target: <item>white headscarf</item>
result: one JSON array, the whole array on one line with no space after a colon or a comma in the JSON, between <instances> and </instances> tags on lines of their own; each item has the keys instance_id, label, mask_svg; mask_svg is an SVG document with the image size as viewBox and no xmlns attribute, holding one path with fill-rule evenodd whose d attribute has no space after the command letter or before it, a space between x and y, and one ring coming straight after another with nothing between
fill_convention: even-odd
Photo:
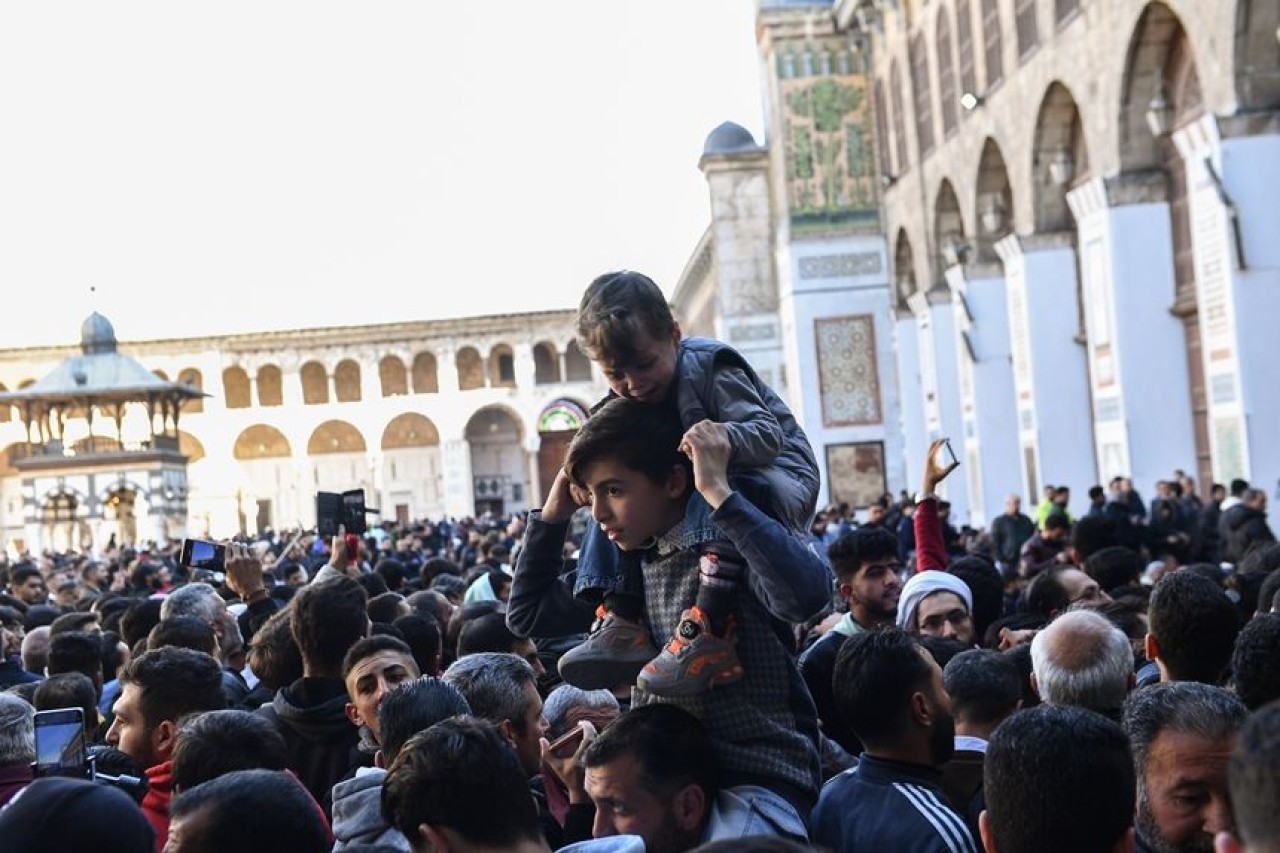
<instances>
[{"instance_id":1,"label":"white headscarf","mask_svg":"<svg viewBox=\"0 0 1280 853\"><path fill-rule=\"evenodd\" d=\"M940 570L926 570L913 575L904 586L900 597L897 615L897 625L910 633L914 633L916 612L921 601L928 596L938 592L950 592L962 599L967 609L971 614L973 605L971 590L965 582L949 572Z\"/></svg>"}]
</instances>

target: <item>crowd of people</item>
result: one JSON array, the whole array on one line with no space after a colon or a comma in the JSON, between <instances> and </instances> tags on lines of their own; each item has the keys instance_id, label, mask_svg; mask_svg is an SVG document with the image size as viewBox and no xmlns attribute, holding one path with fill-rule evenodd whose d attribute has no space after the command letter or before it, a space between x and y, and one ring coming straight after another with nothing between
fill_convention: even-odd
<instances>
[{"instance_id":1,"label":"crowd of people","mask_svg":"<svg viewBox=\"0 0 1280 853\"><path fill-rule=\"evenodd\" d=\"M1031 518L1014 496L987 530L953 530L941 492L955 465L930 446L919 494L873 505L859 522L841 506L813 514L817 469L799 428L741 357L717 343L682 338L645 277L621 272L593 282L579 314L583 350L601 363L614 391L577 434L541 508L526 516L381 526L362 538L285 531L228 542L221 567L184 567L178 542L79 554L26 555L0 563L0 847L7 851L521 851L842 851L1267 851L1280 849L1280 552L1266 523L1266 495L1236 482L1201 499L1185 476L1159 484L1149 506L1123 478L1095 491L1076 518L1067 489L1050 487ZM71 770L36 748L42 714L78 709L89 769Z\"/></svg>"}]
</instances>

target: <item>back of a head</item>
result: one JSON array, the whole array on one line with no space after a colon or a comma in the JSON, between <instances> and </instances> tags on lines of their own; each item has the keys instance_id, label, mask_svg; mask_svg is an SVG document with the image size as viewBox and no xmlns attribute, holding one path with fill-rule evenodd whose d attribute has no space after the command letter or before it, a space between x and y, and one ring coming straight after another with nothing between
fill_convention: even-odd
<instances>
[{"instance_id":1,"label":"back of a head","mask_svg":"<svg viewBox=\"0 0 1280 853\"><path fill-rule=\"evenodd\" d=\"M601 767L628 756L640 763L642 783L651 794L665 798L689 784L696 784L705 792L708 801L713 801L720 788L718 768L710 735L703 723L687 711L673 705L657 703L632 708L623 714L588 746L583 756L583 765L588 768Z\"/></svg>"},{"instance_id":2,"label":"back of a head","mask_svg":"<svg viewBox=\"0 0 1280 853\"><path fill-rule=\"evenodd\" d=\"M975 637L981 638L990 624L1002 616L1004 605L1004 586L999 571L992 562L984 557L970 555L955 560L948 569L950 573L964 581L971 591L973 602L971 616L974 627Z\"/></svg>"},{"instance_id":3,"label":"back of a head","mask_svg":"<svg viewBox=\"0 0 1280 853\"><path fill-rule=\"evenodd\" d=\"M385 820L408 838L414 849L423 849L420 825L451 830L472 846L497 849L543 838L535 804L529 793L528 783L515 752L494 725L465 716L446 720L412 736L401 748L382 785L382 813Z\"/></svg>"},{"instance_id":4,"label":"back of a head","mask_svg":"<svg viewBox=\"0 0 1280 853\"><path fill-rule=\"evenodd\" d=\"M1054 616L1066 610L1071 605L1070 596L1060 577L1064 568L1055 566L1039 573L1033 577L1024 592L1025 611L1045 618Z\"/></svg>"},{"instance_id":5,"label":"back of a head","mask_svg":"<svg viewBox=\"0 0 1280 853\"><path fill-rule=\"evenodd\" d=\"M438 673L440 665L442 641L440 626L432 615L415 612L396 619L392 626L400 631L410 649L421 673L425 675L434 675Z\"/></svg>"},{"instance_id":6,"label":"back of a head","mask_svg":"<svg viewBox=\"0 0 1280 853\"><path fill-rule=\"evenodd\" d=\"M471 621L492 613L499 613L502 609L501 602L494 600L482 600L464 604L453 612L451 619L445 630L444 647L450 663L458 657L457 649L462 628Z\"/></svg>"},{"instance_id":7,"label":"back of a head","mask_svg":"<svg viewBox=\"0 0 1280 853\"><path fill-rule=\"evenodd\" d=\"M254 769L235 771L203 783L181 793L170 804L171 825L182 822L183 848L210 853L235 850L239 853L275 853L286 850L302 853L327 853L330 847L320 810L301 783L282 771Z\"/></svg>"},{"instance_id":8,"label":"back of a head","mask_svg":"<svg viewBox=\"0 0 1280 853\"><path fill-rule=\"evenodd\" d=\"M17 794L0 813L0 835L5 853L63 853L67 851L92 851L96 853L152 853L155 849L155 832L137 805L121 790L83 780L52 777L37 779Z\"/></svg>"},{"instance_id":9,"label":"back of a head","mask_svg":"<svg viewBox=\"0 0 1280 853\"><path fill-rule=\"evenodd\" d=\"M996 724L1015 711L1022 696L1020 674L1015 664L999 651L985 649L973 649L963 652L950 660L943 670L943 684L952 704L952 709L957 721L985 725Z\"/></svg>"},{"instance_id":10,"label":"back of a head","mask_svg":"<svg viewBox=\"0 0 1280 853\"><path fill-rule=\"evenodd\" d=\"M1077 520L1071 532L1071 545L1078 559L1086 562L1098 553L1118 546L1116 523L1112 518L1104 515L1084 516Z\"/></svg>"},{"instance_id":11,"label":"back of a head","mask_svg":"<svg viewBox=\"0 0 1280 853\"><path fill-rule=\"evenodd\" d=\"M582 351L595 360L607 359L626 362L634 355L637 340L642 334L657 341L669 338L677 327L669 305L660 288L649 277L637 272L622 270L601 275L589 284L580 302L577 318L577 341Z\"/></svg>"},{"instance_id":12,"label":"back of a head","mask_svg":"<svg viewBox=\"0 0 1280 853\"><path fill-rule=\"evenodd\" d=\"M72 631L51 636L48 661L48 671L50 675L68 672L80 672L100 683L101 679L101 635L78 631Z\"/></svg>"},{"instance_id":13,"label":"back of a head","mask_svg":"<svg viewBox=\"0 0 1280 853\"><path fill-rule=\"evenodd\" d=\"M403 596L395 592L386 592L369 599L366 610L369 619L376 623L392 624L399 617L406 614L410 609L406 603Z\"/></svg>"},{"instance_id":14,"label":"back of a head","mask_svg":"<svg viewBox=\"0 0 1280 853\"><path fill-rule=\"evenodd\" d=\"M1128 638L1104 617L1087 609L1066 612L1036 635L1031 644L1033 670L1039 695L1045 703L1081 707L1103 714L1115 715L1123 705L1133 676L1133 653Z\"/></svg>"},{"instance_id":15,"label":"back of a head","mask_svg":"<svg viewBox=\"0 0 1280 853\"><path fill-rule=\"evenodd\" d=\"M841 536L828 546L827 553L833 571L841 581L850 581L863 564L898 556L899 543L895 535L881 526L864 526L853 530Z\"/></svg>"},{"instance_id":16,"label":"back of a head","mask_svg":"<svg viewBox=\"0 0 1280 853\"><path fill-rule=\"evenodd\" d=\"M1275 808L1280 801L1280 705L1273 704L1254 713L1240 730L1229 764L1229 786L1238 834L1249 850L1271 851L1280 849L1280 809Z\"/></svg>"},{"instance_id":17,"label":"back of a head","mask_svg":"<svg viewBox=\"0 0 1280 853\"><path fill-rule=\"evenodd\" d=\"M486 652L512 652L520 639L507 627L505 613L493 612L468 621L462 627L459 634L457 648L457 657L461 658L471 654Z\"/></svg>"},{"instance_id":18,"label":"back of a head","mask_svg":"<svg viewBox=\"0 0 1280 853\"><path fill-rule=\"evenodd\" d=\"M49 626L51 635L74 631L82 631L87 630L88 626L99 622L97 614L77 611L58 616Z\"/></svg>"},{"instance_id":19,"label":"back of a head","mask_svg":"<svg viewBox=\"0 0 1280 853\"><path fill-rule=\"evenodd\" d=\"M1258 543L1249 550L1237 568L1237 573L1262 572L1271 573L1280 568L1280 542Z\"/></svg>"},{"instance_id":20,"label":"back of a head","mask_svg":"<svg viewBox=\"0 0 1280 853\"><path fill-rule=\"evenodd\" d=\"M536 685L536 674L529 663L517 655L506 653L478 653L456 660L442 676L442 680L456 688L468 703L472 714L481 719L497 724L507 720L517 727L523 726L525 710L528 704L527 685Z\"/></svg>"},{"instance_id":21,"label":"back of a head","mask_svg":"<svg viewBox=\"0 0 1280 853\"><path fill-rule=\"evenodd\" d=\"M363 587L352 578L338 577L305 586L292 601L291 631L305 662L312 667L337 672L340 668L345 654L352 645L368 633L367 596Z\"/></svg>"},{"instance_id":22,"label":"back of a head","mask_svg":"<svg viewBox=\"0 0 1280 853\"><path fill-rule=\"evenodd\" d=\"M1139 689L1131 693L1124 706L1122 726L1129 739L1139 786L1145 785L1144 769L1147 765L1152 744L1161 733L1168 731L1194 735L1209 741L1221 741L1234 735L1243 724L1248 714L1247 708L1238 698L1223 688L1197 682L1163 682Z\"/></svg>"},{"instance_id":23,"label":"back of a head","mask_svg":"<svg viewBox=\"0 0 1280 853\"><path fill-rule=\"evenodd\" d=\"M1201 576L1183 571L1177 571L1161 579L1153 589L1149 607L1149 629L1158 646L1160 661L1168 671L1170 680L1185 680L1216 684L1220 682L1229 663L1240 626L1236 608L1221 587Z\"/></svg>"},{"instance_id":24,"label":"back of a head","mask_svg":"<svg viewBox=\"0 0 1280 853\"><path fill-rule=\"evenodd\" d=\"M195 616L183 615L162 619L152 630L148 636L147 643L148 651L167 646L183 648L214 654L217 648L217 640L215 632L211 624Z\"/></svg>"},{"instance_id":25,"label":"back of a head","mask_svg":"<svg viewBox=\"0 0 1280 853\"><path fill-rule=\"evenodd\" d=\"M200 714L184 721L180 727L172 757L173 784L176 790L185 791L212 779L235 771L252 769L281 770L286 768L287 752L283 738L275 726L264 717L243 710L218 710Z\"/></svg>"},{"instance_id":26,"label":"back of a head","mask_svg":"<svg viewBox=\"0 0 1280 853\"><path fill-rule=\"evenodd\" d=\"M99 721L97 706L98 691L92 680L81 672L65 672L49 677L39 684L32 698L37 711L55 710L65 708L80 708L90 737L96 729Z\"/></svg>"},{"instance_id":27,"label":"back of a head","mask_svg":"<svg viewBox=\"0 0 1280 853\"><path fill-rule=\"evenodd\" d=\"M1231 665L1233 683L1236 693L1250 710L1255 711L1267 704L1280 698L1280 614L1266 613L1254 617L1241 631L1237 638Z\"/></svg>"},{"instance_id":28,"label":"back of a head","mask_svg":"<svg viewBox=\"0 0 1280 853\"><path fill-rule=\"evenodd\" d=\"M129 648L134 648L137 643L147 637L152 629L161 619L161 601L149 598L135 603L120 617L120 629L121 637Z\"/></svg>"},{"instance_id":29,"label":"back of a head","mask_svg":"<svg viewBox=\"0 0 1280 853\"><path fill-rule=\"evenodd\" d=\"M38 674L44 672L48 665L51 640L48 626L44 626L27 632L22 642L21 649L21 654L24 670Z\"/></svg>"},{"instance_id":30,"label":"back of a head","mask_svg":"<svg viewBox=\"0 0 1280 853\"><path fill-rule=\"evenodd\" d=\"M835 662L833 681L836 706L843 718L862 742L870 748L895 742L905 731L909 717L908 704L913 693L927 689L932 672L915 641L901 629L889 628L855 635L844 642Z\"/></svg>"},{"instance_id":31,"label":"back of a head","mask_svg":"<svg viewBox=\"0 0 1280 853\"><path fill-rule=\"evenodd\" d=\"M163 599L160 610L160 620L165 620L180 616L189 616L197 618L212 625L218 617L221 610L221 600L213 588L205 583L191 583L174 590Z\"/></svg>"},{"instance_id":32,"label":"back of a head","mask_svg":"<svg viewBox=\"0 0 1280 853\"><path fill-rule=\"evenodd\" d=\"M384 766L392 764L407 739L439 722L453 717L471 714L471 709L462 694L450 684L433 677L422 677L398 685L385 695L378 709L381 753Z\"/></svg>"},{"instance_id":33,"label":"back of a head","mask_svg":"<svg viewBox=\"0 0 1280 853\"><path fill-rule=\"evenodd\" d=\"M291 632L291 610L286 609L277 612L267 619L253 634L249 647L249 664L253 672L263 684L274 690L286 686L303 676L303 663L301 653Z\"/></svg>"},{"instance_id":34,"label":"back of a head","mask_svg":"<svg viewBox=\"0 0 1280 853\"><path fill-rule=\"evenodd\" d=\"M1101 589L1108 592L1119 587L1138 584L1142 569L1138 554L1130 549L1118 545L1101 549L1094 553L1085 561L1084 568L1085 572L1096 581Z\"/></svg>"},{"instance_id":35,"label":"back of a head","mask_svg":"<svg viewBox=\"0 0 1280 853\"><path fill-rule=\"evenodd\" d=\"M1109 853L1132 826L1135 806L1135 777L1125 734L1116 723L1085 709L1060 706L1043 706L1014 714L996 730L989 743L984 763L984 788L986 804L985 832L993 843L988 847L1004 853Z\"/></svg>"},{"instance_id":36,"label":"back of a head","mask_svg":"<svg viewBox=\"0 0 1280 853\"><path fill-rule=\"evenodd\" d=\"M221 686L222 674L218 663L208 654L192 650L173 647L166 647L153 651L149 651L132 660L121 675L122 683L136 685L139 690L142 715L148 729L164 721L176 722L189 714L213 710L222 710L225 706L225 698Z\"/></svg>"},{"instance_id":37,"label":"back of a head","mask_svg":"<svg viewBox=\"0 0 1280 853\"><path fill-rule=\"evenodd\" d=\"M0 690L0 768L32 764L36 758L34 739L34 716L35 710L31 704L11 693Z\"/></svg>"}]
</instances>

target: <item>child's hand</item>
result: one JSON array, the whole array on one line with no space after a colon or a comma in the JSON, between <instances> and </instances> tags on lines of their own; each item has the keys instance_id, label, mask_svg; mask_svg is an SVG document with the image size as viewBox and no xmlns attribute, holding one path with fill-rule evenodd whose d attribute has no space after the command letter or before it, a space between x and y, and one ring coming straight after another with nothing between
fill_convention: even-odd
<instances>
[{"instance_id":1,"label":"child's hand","mask_svg":"<svg viewBox=\"0 0 1280 853\"><path fill-rule=\"evenodd\" d=\"M542 521L549 523L562 523L568 520L579 507L587 505L587 495L580 489L572 484L567 473L562 468L557 474L542 510Z\"/></svg>"},{"instance_id":2,"label":"child's hand","mask_svg":"<svg viewBox=\"0 0 1280 853\"><path fill-rule=\"evenodd\" d=\"M695 424L684 435L678 449L689 456L693 463L695 486L714 511L733 493L728 482L727 471L732 449L728 432L724 425L706 419Z\"/></svg>"}]
</instances>

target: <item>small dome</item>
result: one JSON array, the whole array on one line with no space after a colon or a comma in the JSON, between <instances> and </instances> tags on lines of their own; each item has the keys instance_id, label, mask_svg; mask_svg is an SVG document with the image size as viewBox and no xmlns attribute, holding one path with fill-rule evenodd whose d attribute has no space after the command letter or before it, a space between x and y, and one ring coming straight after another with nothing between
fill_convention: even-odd
<instances>
[{"instance_id":1,"label":"small dome","mask_svg":"<svg viewBox=\"0 0 1280 853\"><path fill-rule=\"evenodd\" d=\"M95 311L83 322L81 330L81 344L82 350L86 355L91 354L113 352L117 351L117 341L114 329L110 321L106 317Z\"/></svg>"},{"instance_id":2,"label":"small dome","mask_svg":"<svg viewBox=\"0 0 1280 853\"><path fill-rule=\"evenodd\" d=\"M726 121L714 129L706 139L703 151L703 156L710 156L760 150L751 133L742 126L730 121Z\"/></svg>"}]
</instances>

